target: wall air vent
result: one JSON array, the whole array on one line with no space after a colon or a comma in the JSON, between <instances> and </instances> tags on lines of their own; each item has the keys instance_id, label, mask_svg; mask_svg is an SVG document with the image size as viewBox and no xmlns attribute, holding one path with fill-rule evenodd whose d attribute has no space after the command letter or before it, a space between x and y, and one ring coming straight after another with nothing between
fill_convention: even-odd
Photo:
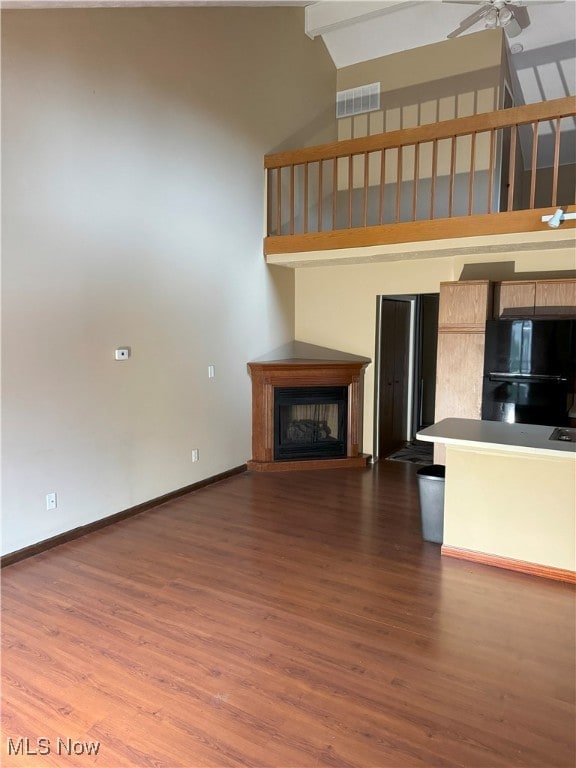
<instances>
[{"instance_id":1,"label":"wall air vent","mask_svg":"<svg viewBox=\"0 0 576 768\"><path fill-rule=\"evenodd\" d=\"M342 91L337 92L336 97L336 117L341 118L348 117L368 112L375 111L380 109L380 94L381 84L378 82Z\"/></svg>"}]
</instances>

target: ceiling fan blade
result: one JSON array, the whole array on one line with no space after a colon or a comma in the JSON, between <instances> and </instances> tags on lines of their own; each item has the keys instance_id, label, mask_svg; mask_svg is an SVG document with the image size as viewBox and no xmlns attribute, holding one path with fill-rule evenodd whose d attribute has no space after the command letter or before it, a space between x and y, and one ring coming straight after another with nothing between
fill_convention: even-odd
<instances>
[{"instance_id":1,"label":"ceiling fan blade","mask_svg":"<svg viewBox=\"0 0 576 768\"><path fill-rule=\"evenodd\" d=\"M514 0L513 5L520 7L525 7L541 5L546 5L557 4L566 2L566 0ZM445 0L448 1L454 1L452 0Z\"/></svg>"},{"instance_id":2,"label":"ceiling fan blade","mask_svg":"<svg viewBox=\"0 0 576 768\"><path fill-rule=\"evenodd\" d=\"M456 37L464 32L486 16L491 9L491 5L487 5L479 9L461 21L458 28L454 30L446 36L450 39Z\"/></svg>"}]
</instances>

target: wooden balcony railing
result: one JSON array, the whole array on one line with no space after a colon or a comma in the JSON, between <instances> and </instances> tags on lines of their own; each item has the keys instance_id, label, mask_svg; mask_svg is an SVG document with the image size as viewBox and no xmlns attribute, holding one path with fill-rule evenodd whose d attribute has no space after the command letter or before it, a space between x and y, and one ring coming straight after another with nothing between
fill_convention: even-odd
<instances>
[{"instance_id":1,"label":"wooden balcony railing","mask_svg":"<svg viewBox=\"0 0 576 768\"><path fill-rule=\"evenodd\" d=\"M565 98L406 129L266 156L268 218L265 254L273 254L489 234L531 231L542 228L539 212L550 213L553 207L574 205L576 98Z\"/></svg>"}]
</instances>

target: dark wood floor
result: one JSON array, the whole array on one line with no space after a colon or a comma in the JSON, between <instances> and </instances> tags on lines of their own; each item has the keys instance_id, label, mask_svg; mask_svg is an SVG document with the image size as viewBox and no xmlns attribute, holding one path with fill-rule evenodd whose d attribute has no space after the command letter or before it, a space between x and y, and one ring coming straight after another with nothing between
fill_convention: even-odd
<instances>
[{"instance_id":1,"label":"dark wood floor","mask_svg":"<svg viewBox=\"0 0 576 768\"><path fill-rule=\"evenodd\" d=\"M416 496L415 465L383 461L376 469L239 475L3 570L3 717L2 766L155 766L227 766L400 768L404 766L461 766L466 768L575 766L574 654L575 626L574 590L568 585L440 557L439 546L421 541ZM88 742L101 742L97 756L86 755Z\"/></svg>"}]
</instances>

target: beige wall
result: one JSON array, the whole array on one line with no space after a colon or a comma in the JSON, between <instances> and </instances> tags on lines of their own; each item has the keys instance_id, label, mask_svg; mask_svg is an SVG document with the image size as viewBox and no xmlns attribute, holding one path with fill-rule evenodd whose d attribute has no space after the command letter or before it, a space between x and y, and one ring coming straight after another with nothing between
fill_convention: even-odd
<instances>
[{"instance_id":1,"label":"beige wall","mask_svg":"<svg viewBox=\"0 0 576 768\"><path fill-rule=\"evenodd\" d=\"M300 268L296 270L296 338L302 341L361 355L375 359L376 299L377 295L395 295L439 292L440 281L464 279L522 279L524 275L550 277L560 273L574 275L574 249L542 250L518 254L433 258L385 263ZM374 385L374 362L366 369L364 400L364 428L363 451L373 453Z\"/></svg>"},{"instance_id":2,"label":"beige wall","mask_svg":"<svg viewBox=\"0 0 576 768\"><path fill-rule=\"evenodd\" d=\"M338 120L338 135L340 140L417 126L498 109L503 68L502 30L498 29L473 34L439 43L371 60L340 69L337 74L337 87L339 91L375 82L381 83L381 111Z\"/></svg>"},{"instance_id":3,"label":"beige wall","mask_svg":"<svg viewBox=\"0 0 576 768\"><path fill-rule=\"evenodd\" d=\"M470 451L447 445L444 523L444 541L445 545L572 571L576 570L576 485L574 481L575 466L574 457L558 458L500 452Z\"/></svg>"},{"instance_id":4,"label":"beige wall","mask_svg":"<svg viewBox=\"0 0 576 768\"><path fill-rule=\"evenodd\" d=\"M337 74L337 89L343 90L376 82L381 86L381 110L338 120L338 139L343 140L419 126L495 110L500 106L505 67L505 55L502 30L497 28L371 60L340 69ZM452 141L445 140L435 143L429 141L418 144L418 156L413 146L404 147L399 158L397 149L388 149L385 154L385 177L384 200L389 202L384 211L385 222L397 215L392 207L397 194L396 183L402 181L400 221L412 218L412 183L416 174L419 181L420 219L428 215L425 200L430 194L429 180L435 173L436 187L436 218L448 215L448 178L452 170ZM476 135L474 150L474 189L475 213L487 213L490 157L490 133L484 132ZM467 204L472 145L471 136L461 136L454 141L455 201L457 215L465 215L467 209L459 206ZM351 186L357 189L364 187L364 157L358 156L354 159L351 172L346 157L338 161L338 188L345 193ZM368 154L368 183L370 188L379 188L382 163L381 152ZM354 200L353 205L355 214L361 200ZM379 205L379 196L371 205Z\"/></svg>"},{"instance_id":5,"label":"beige wall","mask_svg":"<svg viewBox=\"0 0 576 768\"><path fill-rule=\"evenodd\" d=\"M293 272L266 267L262 253L264 194L262 156L275 149L334 140L333 99L336 73L322 42L305 37L302 8L140 9L8 11L2 13L3 271L3 552L13 551L240 465L250 457L250 382L245 363L293 338L294 317ZM114 348L131 345L133 357L122 363L114 361ZM47 513L45 495L58 493L58 509ZM200 462L191 464L191 448L200 450ZM216 379L207 379L207 365L215 365Z\"/></svg>"},{"instance_id":6,"label":"beige wall","mask_svg":"<svg viewBox=\"0 0 576 768\"><path fill-rule=\"evenodd\" d=\"M471 74L483 69L495 66L502 58L502 29L496 29L479 32L414 49L404 51L341 68L337 71L337 89L341 90L363 85L377 80L382 82L382 92L392 92L441 80L457 75Z\"/></svg>"}]
</instances>

